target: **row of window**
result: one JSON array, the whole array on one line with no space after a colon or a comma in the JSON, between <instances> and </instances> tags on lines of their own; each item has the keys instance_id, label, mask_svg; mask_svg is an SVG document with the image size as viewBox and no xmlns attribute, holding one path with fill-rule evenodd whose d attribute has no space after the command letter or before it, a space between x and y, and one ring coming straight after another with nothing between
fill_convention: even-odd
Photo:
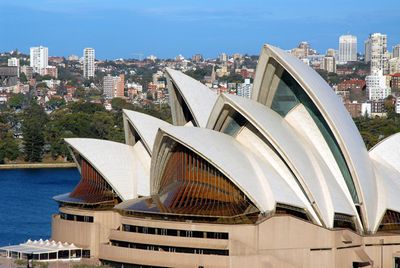
<instances>
[{"instance_id":1,"label":"row of window","mask_svg":"<svg viewBox=\"0 0 400 268\"><path fill-rule=\"evenodd\" d=\"M110 240L111 245L114 246L120 247L137 249L144 250L161 251L165 252L184 253L195 254L214 255L218 255L229 256L229 250L214 249L194 248L183 247L171 246L158 245L137 243L122 241L114 240Z\"/></svg>"},{"instance_id":2,"label":"row of window","mask_svg":"<svg viewBox=\"0 0 400 268\"><path fill-rule=\"evenodd\" d=\"M86 216L78 215L63 213L61 211L60 216L60 218L64 220L76 221L81 222L88 222L92 223L94 220L95 219L91 216Z\"/></svg>"},{"instance_id":3,"label":"row of window","mask_svg":"<svg viewBox=\"0 0 400 268\"><path fill-rule=\"evenodd\" d=\"M202 231L182 230L170 229L139 226L123 224L122 226L122 230L128 232L142 233L149 234L162 235L169 236L192 237L198 238L221 239L225 239L225 240L229 239L229 233L225 232L210 232Z\"/></svg>"},{"instance_id":4,"label":"row of window","mask_svg":"<svg viewBox=\"0 0 400 268\"><path fill-rule=\"evenodd\" d=\"M102 264L110 267L117 268L167 268L169 267L161 266L148 265L138 264L126 263L116 262L108 260L100 260Z\"/></svg>"}]
</instances>

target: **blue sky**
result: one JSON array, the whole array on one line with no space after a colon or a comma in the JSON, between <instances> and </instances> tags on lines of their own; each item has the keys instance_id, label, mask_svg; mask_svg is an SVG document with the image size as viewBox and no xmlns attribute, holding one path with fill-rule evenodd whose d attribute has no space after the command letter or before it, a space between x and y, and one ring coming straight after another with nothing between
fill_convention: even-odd
<instances>
[{"instance_id":1,"label":"blue sky","mask_svg":"<svg viewBox=\"0 0 400 268\"><path fill-rule=\"evenodd\" d=\"M180 53L187 57L199 52L208 57L214 57L221 52L258 54L263 43L267 42L286 49L294 47L301 41L309 41L314 48L323 53L328 48L337 48L338 38L341 34L351 33L358 37L359 50L363 49L363 43L369 33L380 32L388 34L388 48L400 42L400 4L398 0L365 0L361 1L341 0L250 0L244 1L226 0L54 0L0 0L0 51L8 51L16 48L27 53L31 46L43 45L49 47L49 54L65 56L72 54L81 55L84 47L94 47L98 58L107 59L136 57L136 53L147 55L153 54L162 58L173 57Z\"/></svg>"}]
</instances>

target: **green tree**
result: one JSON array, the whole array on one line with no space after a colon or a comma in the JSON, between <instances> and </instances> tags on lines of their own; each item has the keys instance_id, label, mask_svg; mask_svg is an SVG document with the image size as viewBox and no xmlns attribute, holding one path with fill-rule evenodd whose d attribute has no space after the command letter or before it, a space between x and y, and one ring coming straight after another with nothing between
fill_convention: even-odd
<instances>
[{"instance_id":1,"label":"green tree","mask_svg":"<svg viewBox=\"0 0 400 268\"><path fill-rule=\"evenodd\" d=\"M8 102L8 103L11 108L18 109L22 108L25 98L24 94L20 93L16 94L13 94L10 98Z\"/></svg>"},{"instance_id":2,"label":"green tree","mask_svg":"<svg viewBox=\"0 0 400 268\"><path fill-rule=\"evenodd\" d=\"M20 74L20 82L25 83L28 81L26 74L23 72Z\"/></svg>"},{"instance_id":3,"label":"green tree","mask_svg":"<svg viewBox=\"0 0 400 268\"><path fill-rule=\"evenodd\" d=\"M29 107L24 111L22 124L23 138L24 151L25 157L25 161L34 162L39 162L42 160L44 147L45 143L44 137L44 133L45 125L47 121L47 116L42 107L41 107L36 103L32 101Z\"/></svg>"}]
</instances>

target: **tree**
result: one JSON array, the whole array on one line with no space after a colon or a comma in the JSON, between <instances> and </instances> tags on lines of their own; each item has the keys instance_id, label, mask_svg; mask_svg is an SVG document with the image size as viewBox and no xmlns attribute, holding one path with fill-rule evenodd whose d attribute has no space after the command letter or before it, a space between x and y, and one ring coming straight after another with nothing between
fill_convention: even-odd
<instances>
[{"instance_id":1,"label":"tree","mask_svg":"<svg viewBox=\"0 0 400 268\"><path fill-rule=\"evenodd\" d=\"M8 103L11 108L18 109L22 108L24 101L25 97L24 94L20 93L16 94L13 94L10 98L8 102Z\"/></svg>"},{"instance_id":2,"label":"tree","mask_svg":"<svg viewBox=\"0 0 400 268\"><path fill-rule=\"evenodd\" d=\"M24 111L22 124L23 138L24 151L25 157L25 161L34 162L39 162L42 160L45 141L44 138L44 131L45 125L47 121L47 116L42 107L39 106L36 102L32 101L29 107Z\"/></svg>"},{"instance_id":3,"label":"tree","mask_svg":"<svg viewBox=\"0 0 400 268\"><path fill-rule=\"evenodd\" d=\"M0 164L3 164L5 161L5 159L11 160L15 160L19 156L20 152L19 150L19 146L16 140L12 138L12 136L11 135L6 138L2 140L0 140Z\"/></svg>"},{"instance_id":4,"label":"tree","mask_svg":"<svg viewBox=\"0 0 400 268\"><path fill-rule=\"evenodd\" d=\"M127 104L126 100L116 97L118 98L113 98L111 101L111 105L113 109L118 111L124 109Z\"/></svg>"},{"instance_id":5,"label":"tree","mask_svg":"<svg viewBox=\"0 0 400 268\"><path fill-rule=\"evenodd\" d=\"M28 81L26 74L23 72L20 74L20 82L25 83Z\"/></svg>"},{"instance_id":6,"label":"tree","mask_svg":"<svg viewBox=\"0 0 400 268\"><path fill-rule=\"evenodd\" d=\"M5 161L5 159L11 160L15 160L19 155L20 153L19 149L19 145L18 143L13 137L10 125L7 121L8 121L7 116L3 114L0 114L0 164L3 164Z\"/></svg>"}]
</instances>

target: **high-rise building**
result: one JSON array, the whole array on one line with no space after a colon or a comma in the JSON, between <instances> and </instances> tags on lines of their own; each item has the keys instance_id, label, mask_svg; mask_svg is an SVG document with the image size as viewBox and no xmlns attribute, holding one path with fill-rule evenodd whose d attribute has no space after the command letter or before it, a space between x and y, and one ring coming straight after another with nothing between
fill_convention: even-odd
<instances>
[{"instance_id":1,"label":"high-rise building","mask_svg":"<svg viewBox=\"0 0 400 268\"><path fill-rule=\"evenodd\" d=\"M385 54L387 51L387 36L386 34L376 33L372 33L374 34L370 34L369 38L365 41L365 62L370 62L371 68L371 73L381 70L383 71L384 67L384 64Z\"/></svg>"},{"instance_id":2,"label":"high-rise building","mask_svg":"<svg viewBox=\"0 0 400 268\"><path fill-rule=\"evenodd\" d=\"M379 71L374 73L366 77L366 87L368 94L369 100L380 100L384 99L390 95L391 93L391 89L387 85L386 81L386 77L382 74L382 70Z\"/></svg>"},{"instance_id":3,"label":"high-rise building","mask_svg":"<svg viewBox=\"0 0 400 268\"><path fill-rule=\"evenodd\" d=\"M8 60L8 66L13 67L17 67L17 70L18 76L19 78L20 72L20 62L18 58L13 57L9 59Z\"/></svg>"},{"instance_id":4,"label":"high-rise building","mask_svg":"<svg viewBox=\"0 0 400 268\"><path fill-rule=\"evenodd\" d=\"M400 58L400 44L397 44L397 45L393 47L393 58Z\"/></svg>"},{"instance_id":5,"label":"high-rise building","mask_svg":"<svg viewBox=\"0 0 400 268\"><path fill-rule=\"evenodd\" d=\"M195 62L202 62L203 60L203 56L200 54L196 54L192 56L192 61Z\"/></svg>"},{"instance_id":6,"label":"high-rise building","mask_svg":"<svg viewBox=\"0 0 400 268\"><path fill-rule=\"evenodd\" d=\"M106 76L104 76L103 81L103 93L106 98L111 99L117 97L124 97L125 78L125 74L121 74L118 76L112 76L109 74Z\"/></svg>"},{"instance_id":7,"label":"high-rise building","mask_svg":"<svg viewBox=\"0 0 400 268\"><path fill-rule=\"evenodd\" d=\"M106 98L112 99L114 97L115 79L113 75L112 77L109 73L108 75L104 76L103 81L103 93Z\"/></svg>"},{"instance_id":8,"label":"high-rise building","mask_svg":"<svg viewBox=\"0 0 400 268\"><path fill-rule=\"evenodd\" d=\"M48 48L46 47L40 46L38 47L31 47L30 50L30 65L33 69L33 71L40 74L40 75L44 75L45 69L48 65Z\"/></svg>"},{"instance_id":9,"label":"high-rise building","mask_svg":"<svg viewBox=\"0 0 400 268\"><path fill-rule=\"evenodd\" d=\"M115 96L113 97L124 97L125 78L125 76L124 74L120 74L117 78L116 87Z\"/></svg>"},{"instance_id":10,"label":"high-rise building","mask_svg":"<svg viewBox=\"0 0 400 268\"><path fill-rule=\"evenodd\" d=\"M92 48L85 48L83 52L84 61L83 62L83 74L85 78L89 78L94 77L95 73L95 50Z\"/></svg>"},{"instance_id":11,"label":"high-rise building","mask_svg":"<svg viewBox=\"0 0 400 268\"><path fill-rule=\"evenodd\" d=\"M228 59L228 57L226 53L223 53L219 54L219 60L222 62L226 62Z\"/></svg>"},{"instance_id":12,"label":"high-rise building","mask_svg":"<svg viewBox=\"0 0 400 268\"><path fill-rule=\"evenodd\" d=\"M237 95L240 96L250 99L251 97L252 90L253 86L254 85L250 83L250 79L245 79L245 83L241 83L237 85Z\"/></svg>"},{"instance_id":13,"label":"high-rise building","mask_svg":"<svg viewBox=\"0 0 400 268\"><path fill-rule=\"evenodd\" d=\"M342 63L346 63L352 61L356 61L357 59L357 37L353 35L343 35L339 37L339 62Z\"/></svg>"},{"instance_id":14,"label":"high-rise building","mask_svg":"<svg viewBox=\"0 0 400 268\"><path fill-rule=\"evenodd\" d=\"M322 69L328 71L326 72L336 73L336 61L334 57L330 56L327 56L323 58L322 65Z\"/></svg>"}]
</instances>

